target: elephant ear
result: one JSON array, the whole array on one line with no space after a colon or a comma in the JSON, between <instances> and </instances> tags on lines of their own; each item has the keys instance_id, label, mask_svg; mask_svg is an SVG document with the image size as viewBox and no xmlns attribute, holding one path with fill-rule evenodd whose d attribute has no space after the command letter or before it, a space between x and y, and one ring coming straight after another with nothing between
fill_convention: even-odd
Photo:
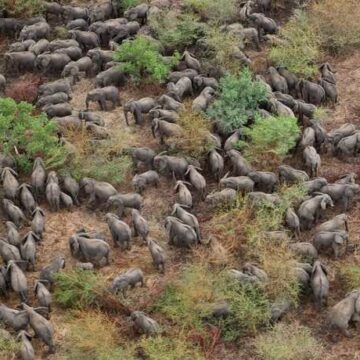
<instances>
[{"instance_id":1,"label":"elephant ear","mask_svg":"<svg viewBox=\"0 0 360 360\"><path fill-rule=\"evenodd\" d=\"M327 206L327 203L326 198L323 198L321 201L320 205L322 210L325 210Z\"/></svg>"},{"instance_id":2,"label":"elephant ear","mask_svg":"<svg viewBox=\"0 0 360 360\"><path fill-rule=\"evenodd\" d=\"M328 276L328 272L326 267L322 264L320 264L320 266L326 276Z\"/></svg>"},{"instance_id":3,"label":"elephant ear","mask_svg":"<svg viewBox=\"0 0 360 360\"><path fill-rule=\"evenodd\" d=\"M335 234L334 241L335 243L341 245L344 243L344 239L341 235L337 234L336 236Z\"/></svg>"}]
</instances>

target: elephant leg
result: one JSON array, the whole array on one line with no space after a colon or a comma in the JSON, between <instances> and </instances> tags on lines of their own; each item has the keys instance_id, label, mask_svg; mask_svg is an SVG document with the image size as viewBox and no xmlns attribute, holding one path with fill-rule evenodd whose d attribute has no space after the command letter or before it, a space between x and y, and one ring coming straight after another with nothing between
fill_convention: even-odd
<instances>
[{"instance_id":1,"label":"elephant leg","mask_svg":"<svg viewBox=\"0 0 360 360\"><path fill-rule=\"evenodd\" d=\"M106 99L102 97L100 100L100 106L103 111L107 111Z\"/></svg>"}]
</instances>

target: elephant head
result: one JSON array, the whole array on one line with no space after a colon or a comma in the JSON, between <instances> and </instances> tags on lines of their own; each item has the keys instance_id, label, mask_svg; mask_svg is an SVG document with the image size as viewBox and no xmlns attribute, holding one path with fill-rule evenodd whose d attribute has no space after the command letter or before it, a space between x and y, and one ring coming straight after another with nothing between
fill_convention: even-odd
<instances>
[{"instance_id":1,"label":"elephant head","mask_svg":"<svg viewBox=\"0 0 360 360\"><path fill-rule=\"evenodd\" d=\"M334 205L334 204L331 198L328 194L323 194L323 196L321 200L320 205L321 209L325 210L327 207L328 206L333 207Z\"/></svg>"},{"instance_id":2,"label":"elephant head","mask_svg":"<svg viewBox=\"0 0 360 360\"><path fill-rule=\"evenodd\" d=\"M76 257L79 253L80 251L80 247L78 239L76 235L74 235L70 237L69 242L70 251L72 255L72 256Z\"/></svg>"},{"instance_id":3,"label":"elephant head","mask_svg":"<svg viewBox=\"0 0 360 360\"><path fill-rule=\"evenodd\" d=\"M89 194L93 192L94 190L94 179L89 178L85 177L80 180L80 188L83 188L86 194Z\"/></svg>"},{"instance_id":4,"label":"elephant head","mask_svg":"<svg viewBox=\"0 0 360 360\"><path fill-rule=\"evenodd\" d=\"M13 169L9 167L4 167L1 173L1 180L3 181L6 176L12 175L16 177L18 177L18 176L17 172Z\"/></svg>"}]
</instances>

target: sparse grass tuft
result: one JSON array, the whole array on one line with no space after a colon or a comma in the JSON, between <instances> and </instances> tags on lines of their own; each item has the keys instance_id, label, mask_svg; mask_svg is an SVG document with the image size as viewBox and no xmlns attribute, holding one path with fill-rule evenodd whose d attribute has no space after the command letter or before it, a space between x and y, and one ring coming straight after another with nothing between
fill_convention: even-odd
<instances>
[{"instance_id":1,"label":"sparse grass tuft","mask_svg":"<svg viewBox=\"0 0 360 360\"><path fill-rule=\"evenodd\" d=\"M56 289L54 294L54 298L57 304L64 308L74 308L81 309L93 304L96 298L96 289L98 289L101 281L99 275L91 271L86 271L79 269L66 272L61 272L56 275Z\"/></svg>"},{"instance_id":2,"label":"sparse grass tuft","mask_svg":"<svg viewBox=\"0 0 360 360\"><path fill-rule=\"evenodd\" d=\"M247 140L239 142L239 146L243 149L244 155L251 162L264 168L274 167L279 165L287 154L295 145L301 131L297 123L296 117L284 116L265 118L256 115L254 124L250 127L244 128L243 132Z\"/></svg>"},{"instance_id":3,"label":"sparse grass tuft","mask_svg":"<svg viewBox=\"0 0 360 360\"><path fill-rule=\"evenodd\" d=\"M312 336L309 329L303 326L296 324L285 324L279 323L269 332L259 336L255 341L258 354L265 360L317 360L321 358L323 354L323 346L314 338Z\"/></svg>"},{"instance_id":4,"label":"sparse grass tuft","mask_svg":"<svg viewBox=\"0 0 360 360\"><path fill-rule=\"evenodd\" d=\"M321 55L319 44L319 40L317 34L312 27L306 12L302 11L298 11L287 23L280 31L280 36L283 41L271 49L269 56L271 61L278 65L286 66L293 73L305 76L313 76L317 71L315 64Z\"/></svg>"},{"instance_id":5,"label":"sparse grass tuft","mask_svg":"<svg viewBox=\"0 0 360 360\"><path fill-rule=\"evenodd\" d=\"M182 153L198 159L206 155L210 151L213 146L209 138L210 130L211 126L208 120L204 118L202 114L191 112L191 102L185 103L186 110L180 114L180 117L177 123L181 126L183 131L181 136L171 138L171 142L174 146L176 150Z\"/></svg>"},{"instance_id":6,"label":"sparse grass tuft","mask_svg":"<svg viewBox=\"0 0 360 360\"><path fill-rule=\"evenodd\" d=\"M230 21L234 18L237 11L237 4L236 0L185 0L184 4L191 9L201 16L202 18L215 23L225 23Z\"/></svg>"},{"instance_id":7,"label":"sparse grass tuft","mask_svg":"<svg viewBox=\"0 0 360 360\"><path fill-rule=\"evenodd\" d=\"M356 265L342 265L341 270L340 268L340 273L344 281L345 288L349 291L355 289L360 288L360 266Z\"/></svg>"}]
</instances>

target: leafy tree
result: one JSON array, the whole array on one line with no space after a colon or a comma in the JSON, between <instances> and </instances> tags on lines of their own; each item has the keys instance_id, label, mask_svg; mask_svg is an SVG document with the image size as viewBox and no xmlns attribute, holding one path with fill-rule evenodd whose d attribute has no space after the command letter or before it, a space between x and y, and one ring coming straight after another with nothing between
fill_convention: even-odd
<instances>
[{"instance_id":1,"label":"leafy tree","mask_svg":"<svg viewBox=\"0 0 360 360\"><path fill-rule=\"evenodd\" d=\"M207 111L207 115L212 119L216 121L219 126L226 132L231 132L242 127L247 123L249 119L254 117L258 109L259 104L266 99L266 90L264 86L260 81L253 81L250 70L246 68L238 76L234 75L227 75L220 80L219 89L219 98L211 105Z\"/></svg>"},{"instance_id":2,"label":"leafy tree","mask_svg":"<svg viewBox=\"0 0 360 360\"><path fill-rule=\"evenodd\" d=\"M267 162L268 164L274 162L280 162L285 155L293 148L300 133L300 129L297 123L297 118L289 116L284 116L265 118L257 115L254 124L248 128L244 128L243 132L247 139L248 140L240 142L240 146L244 149L244 155L251 160L257 162Z\"/></svg>"},{"instance_id":3,"label":"leafy tree","mask_svg":"<svg viewBox=\"0 0 360 360\"><path fill-rule=\"evenodd\" d=\"M26 172L31 169L33 159L37 156L42 156L49 166L60 166L66 161L67 154L64 148L59 144L57 136L57 127L56 123L48 120L47 116L43 113L36 115L34 114L35 108L31 104L24 102L17 103L12 99L3 97L0 101L0 152L14 156L20 169Z\"/></svg>"},{"instance_id":4,"label":"leafy tree","mask_svg":"<svg viewBox=\"0 0 360 360\"><path fill-rule=\"evenodd\" d=\"M125 72L134 77L135 81L140 82L146 77L150 80L159 82L165 79L173 66L179 61L179 57L177 54L169 59L163 57L160 52L160 47L158 43L144 36L138 36L135 40L123 42L116 51L114 56L114 60L122 63L119 67L120 70Z\"/></svg>"}]
</instances>

